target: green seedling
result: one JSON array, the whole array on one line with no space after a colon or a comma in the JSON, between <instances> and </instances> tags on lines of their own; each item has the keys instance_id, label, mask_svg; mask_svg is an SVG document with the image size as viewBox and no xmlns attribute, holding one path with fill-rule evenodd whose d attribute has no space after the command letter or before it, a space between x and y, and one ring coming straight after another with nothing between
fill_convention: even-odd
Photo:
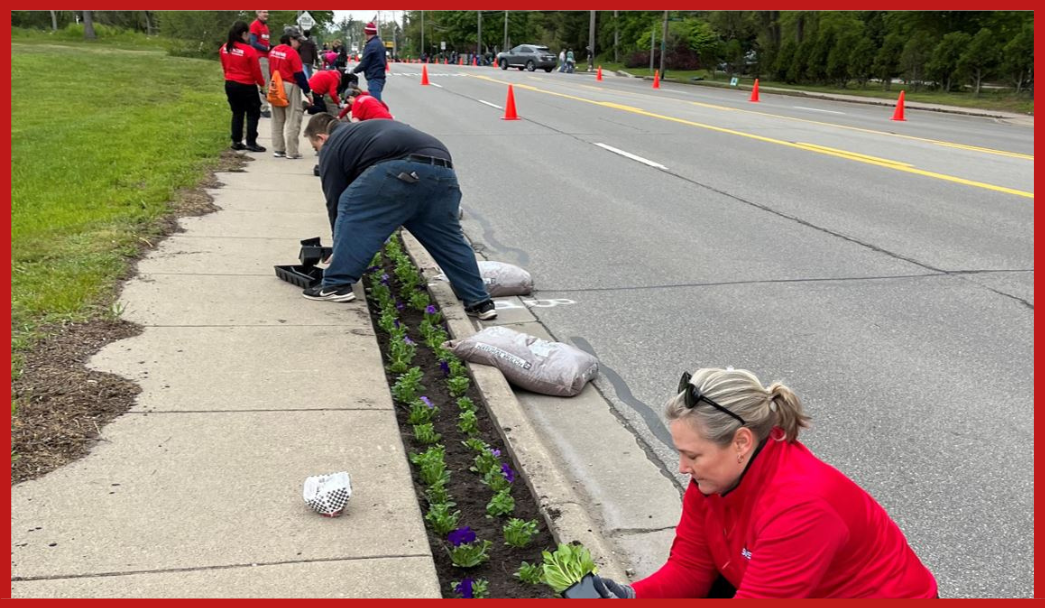
<instances>
[{"instance_id":1,"label":"green seedling","mask_svg":"<svg viewBox=\"0 0 1045 608\"><path fill-rule=\"evenodd\" d=\"M447 380L447 387L453 397L462 397L468 390L471 382L467 376L458 376L456 377L452 377Z\"/></svg>"},{"instance_id":2,"label":"green seedling","mask_svg":"<svg viewBox=\"0 0 1045 608\"><path fill-rule=\"evenodd\" d=\"M537 520L531 520L527 521L517 518L511 518L502 528L506 544L513 547L524 548L530 544L538 532L538 524Z\"/></svg>"},{"instance_id":3,"label":"green seedling","mask_svg":"<svg viewBox=\"0 0 1045 608\"><path fill-rule=\"evenodd\" d=\"M434 430L433 424L429 423L422 423L413 425L414 436L416 440L422 444L427 445L436 444L441 439L441 435Z\"/></svg>"},{"instance_id":4,"label":"green seedling","mask_svg":"<svg viewBox=\"0 0 1045 608\"><path fill-rule=\"evenodd\" d=\"M459 416L458 429L469 436L475 436L479 434L478 422L475 412L471 410L463 411Z\"/></svg>"},{"instance_id":5,"label":"green seedling","mask_svg":"<svg viewBox=\"0 0 1045 608\"><path fill-rule=\"evenodd\" d=\"M543 569L541 565L536 563L532 564L523 561L520 567L513 575L522 582L530 584L539 584L543 582Z\"/></svg>"},{"instance_id":6,"label":"green seedling","mask_svg":"<svg viewBox=\"0 0 1045 608\"><path fill-rule=\"evenodd\" d=\"M596 573L597 569L589 551L580 544L559 544L555 552L543 551L543 575L542 580L558 594L580 581L585 575Z\"/></svg>"},{"instance_id":7,"label":"green seedling","mask_svg":"<svg viewBox=\"0 0 1045 608\"><path fill-rule=\"evenodd\" d=\"M419 395L425 388L421 383L423 377L423 373L419 367L413 367L398 377L391 390L393 397L397 402L408 405L417 400Z\"/></svg>"},{"instance_id":8,"label":"green seedling","mask_svg":"<svg viewBox=\"0 0 1045 608\"><path fill-rule=\"evenodd\" d=\"M431 526L433 531L440 536L446 535L457 527L460 511L450 511L456 503L450 502L431 504L424 518Z\"/></svg>"},{"instance_id":9,"label":"green seedling","mask_svg":"<svg viewBox=\"0 0 1045 608\"><path fill-rule=\"evenodd\" d=\"M486 509L487 513L487 517L493 517L509 515L514 511L515 503L514 499L510 493L510 488L509 488L496 493L487 505Z\"/></svg>"}]
</instances>

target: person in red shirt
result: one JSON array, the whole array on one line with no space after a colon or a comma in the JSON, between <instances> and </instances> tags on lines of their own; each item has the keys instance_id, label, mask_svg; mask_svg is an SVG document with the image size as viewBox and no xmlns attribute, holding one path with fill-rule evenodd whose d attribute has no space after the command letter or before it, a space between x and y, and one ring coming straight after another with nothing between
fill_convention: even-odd
<instances>
[{"instance_id":1,"label":"person in red shirt","mask_svg":"<svg viewBox=\"0 0 1045 608\"><path fill-rule=\"evenodd\" d=\"M256 14L256 19L250 24L250 46L257 51L262 72L265 80L264 87L260 95L261 110L262 116L270 117L270 107L266 95L269 83L269 70L268 57L270 49L270 33L267 24L270 12L266 10L258 10Z\"/></svg>"},{"instance_id":2,"label":"person in red shirt","mask_svg":"<svg viewBox=\"0 0 1045 608\"><path fill-rule=\"evenodd\" d=\"M269 52L270 76L279 71L289 105L282 107L272 106L272 144L274 148L274 156L278 158L300 159L299 140L304 109L303 96L307 96L309 106L313 105L313 98L309 84L304 74L303 64L297 50L304 38L298 28L291 26L286 28L279 44Z\"/></svg>"},{"instance_id":3,"label":"person in red shirt","mask_svg":"<svg viewBox=\"0 0 1045 608\"><path fill-rule=\"evenodd\" d=\"M229 31L227 43L220 48L219 53L225 76L225 89L229 105L232 111L231 129L232 149L237 150L247 150L253 152L263 152L267 150L257 143L258 132L257 128L260 116L260 104L257 87L264 87L264 80L256 51L247 44L249 29L245 22L237 20ZM246 117L247 135L247 144L243 144L244 117Z\"/></svg>"},{"instance_id":4,"label":"person in red shirt","mask_svg":"<svg viewBox=\"0 0 1045 608\"><path fill-rule=\"evenodd\" d=\"M359 82L355 75L337 70L322 70L316 72L308 81L313 94L313 104L308 110L310 114L315 114L328 111L327 105L324 96L330 96L335 109L341 105L341 96L351 87Z\"/></svg>"},{"instance_id":5,"label":"person in red shirt","mask_svg":"<svg viewBox=\"0 0 1045 608\"><path fill-rule=\"evenodd\" d=\"M796 437L810 420L794 392L778 382L765 389L756 376L745 370L704 368L682 376L677 395L665 406L671 434L680 459L679 471L692 477L683 502L683 511L667 563L655 573L629 586L596 576L595 587L604 598L689 598L710 597L763 598L938 598L937 582L909 545L903 533L880 504L841 472L816 458Z\"/></svg>"},{"instance_id":6,"label":"person in red shirt","mask_svg":"<svg viewBox=\"0 0 1045 608\"><path fill-rule=\"evenodd\" d=\"M394 119L384 102L353 86L349 91L349 96L345 106L338 115L338 119L342 119L351 112L350 122L357 122L374 119Z\"/></svg>"}]
</instances>

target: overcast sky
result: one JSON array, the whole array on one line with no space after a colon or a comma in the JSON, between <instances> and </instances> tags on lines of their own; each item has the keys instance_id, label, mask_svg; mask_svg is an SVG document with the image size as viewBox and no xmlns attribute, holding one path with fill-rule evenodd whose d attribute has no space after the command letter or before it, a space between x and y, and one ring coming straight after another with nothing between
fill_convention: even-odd
<instances>
[{"instance_id":1,"label":"overcast sky","mask_svg":"<svg viewBox=\"0 0 1045 608\"><path fill-rule=\"evenodd\" d=\"M350 16L355 20L365 23L373 19L377 13L380 13L380 19L383 21L388 21L394 18L398 22L402 23L402 16L404 11L387 11L365 10L334 10L335 22L339 21Z\"/></svg>"}]
</instances>

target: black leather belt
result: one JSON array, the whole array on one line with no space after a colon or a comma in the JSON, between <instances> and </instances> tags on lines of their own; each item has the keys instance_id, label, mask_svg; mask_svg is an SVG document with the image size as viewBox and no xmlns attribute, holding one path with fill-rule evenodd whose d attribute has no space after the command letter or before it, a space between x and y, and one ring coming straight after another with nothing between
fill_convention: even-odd
<instances>
[{"instance_id":1,"label":"black leather belt","mask_svg":"<svg viewBox=\"0 0 1045 608\"><path fill-rule=\"evenodd\" d=\"M406 160L439 166L451 169L454 167L450 160L434 157L421 155L411 154L402 158Z\"/></svg>"}]
</instances>

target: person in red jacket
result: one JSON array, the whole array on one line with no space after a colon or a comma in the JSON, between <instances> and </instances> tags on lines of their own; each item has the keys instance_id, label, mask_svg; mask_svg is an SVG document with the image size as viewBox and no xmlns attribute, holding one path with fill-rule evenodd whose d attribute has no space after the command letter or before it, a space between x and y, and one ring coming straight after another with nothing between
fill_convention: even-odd
<instances>
[{"instance_id":1,"label":"person in red jacket","mask_svg":"<svg viewBox=\"0 0 1045 608\"><path fill-rule=\"evenodd\" d=\"M382 119L393 120L386 103L353 86L349 91L346 105L339 114L337 118L342 119L351 112L350 121L355 122L374 119Z\"/></svg>"},{"instance_id":2,"label":"person in red jacket","mask_svg":"<svg viewBox=\"0 0 1045 608\"><path fill-rule=\"evenodd\" d=\"M263 117L270 117L270 107L266 97L269 81L269 69L268 56L271 48L270 41L270 33L267 23L269 16L269 10L258 10L256 14L256 19L250 24L250 46L257 51L264 79L264 88L261 92L259 98L261 105L261 112Z\"/></svg>"},{"instance_id":3,"label":"person in red jacket","mask_svg":"<svg viewBox=\"0 0 1045 608\"><path fill-rule=\"evenodd\" d=\"M704 368L682 376L677 395L665 406L671 434L680 459L679 471L692 477L683 502L683 511L667 563L656 572L630 586L597 577L594 584L604 598L689 598L710 597L763 598L938 598L936 579L916 556L899 527L868 493L834 468L816 458L796 437L810 420L794 392L778 382L765 389L756 376L745 370Z\"/></svg>"},{"instance_id":4,"label":"person in red jacket","mask_svg":"<svg viewBox=\"0 0 1045 608\"><path fill-rule=\"evenodd\" d=\"M334 110L341 105L341 96L351 87L358 83L358 79L355 75L337 70L319 70L308 81L313 94L313 105L307 110L311 114L315 114ZM324 96L329 96L334 104L333 110L329 109Z\"/></svg>"},{"instance_id":5,"label":"person in red jacket","mask_svg":"<svg viewBox=\"0 0 1045 608\"><path fill-rule=\"evenodd\" d=\"M267 150L257 143L258 132L257 128L261 112L258 88L265 85L257 54L248 44L249 28L245 22L237 20L229 31L227 43L220 48L219 53L225 76L225 89L229 105L232 111L231 129L232 149L237 150L247 150L253 152L263 152ZM246 117L247 143L243 144L244 115Z\"/></svg>"},{"instance_id":6,"label":"person in red jacket","mask_svg":"<svg viewBox=\"0 0 1045 608\"><path fill-rule=\"evenodd\" d=\"M278 158L298 159L303 158L299 152L299 140L304 109L303 95L307 96L309 106L314 105L308 81L305 77L303 65L297 50L304 38L298 27L290 26L285 29L279 44L269 52L270 76L279 71L289 105L282 107L272 106L272 144L274 148L274 156Z\"/></svg>"}]
</instances>

